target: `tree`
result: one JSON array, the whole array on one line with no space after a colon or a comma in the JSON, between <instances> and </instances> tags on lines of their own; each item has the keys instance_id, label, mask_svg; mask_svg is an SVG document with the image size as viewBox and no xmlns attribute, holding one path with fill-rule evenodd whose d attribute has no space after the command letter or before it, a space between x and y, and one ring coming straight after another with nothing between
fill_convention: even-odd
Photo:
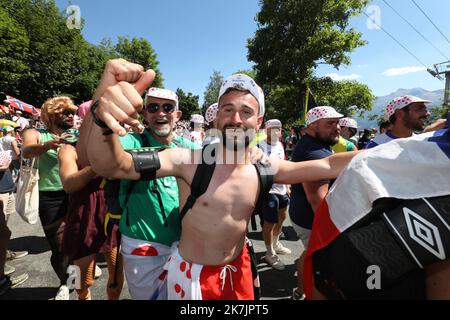
<instances>
[{"instance_id":1,"label":"tree","mask_svg":"<svg viewBox=\"0 0 450 320\"><path fill-rule=\"evenodd\" d=\"M205 110L211 105L217 102L221 86L224 80L223 76L222 75L219 71L213 71L213 73L208 84L204 93L204 98L203 109Z\"/></svg>"},{"instance_id":2,"label":"tree","mask_svg":"<svg viewBox=\"0 0 450 320\"><path fill-rule=\"evenodd\" d=\"M348 116L353 116L357 114L360 116L367 111L371 111L374 99L376 98L368 86L356 81L334 81L328 77L323 78L317 78L312 81L311 85L311 89L316 99L316 103L319 105L325 105L332 106L339 112Z\"/></svg>"},{"instance_id":3,"label":"tree","mask_svg":"<svg viewBox=\"0 0 450 320\"><path fill-rule=\"evenodd\" d=\"M314 69L320 64L330 64L338 69L342 64L346 65L350 63L349 53L366 42L361 39L361 34L348 26L349 17L359 14L368 2L368 0L320 0L316 1L298 0L261 0L262 7L257 16L258 28L254 37L248 40L248 59L256 63L257 82L263 85L267 92L273 90L282 91L285 98L289 99L289 108L300 114L302 110L307 79L312 77ZM283 113L290 110L279 110Z\"/></svg>"},{"instance_id":4,"label":"tree","mask_svg":"<svg viewBox=\"0 0 450 320\"><path fill-rule=\"evenodd\" d=\"M192 114L202 114L202 112L199 106L199 96L196 96L191 93L185 93L182 89L178 88L176 91L179 101L179 107L182 112L182 120L190 120Z\"/></svg>"},{"instance_id":5,"label":"tree","mask_svg":"<svg viewBox=\"0 0 450 320\"><path fill-rule=\"evenodd\" d=\"M21 80L27 72L28 67L24 58L28 53L29 42L29 38L27 37L26 30L1 7L0 8L0 90L13 95L21 95L19 84Z\"/></svg>"},{"instance_id":6,"label":"tree","mask_svg":"<svg viewBox=\"0 0 450 320\"><path fill-rule=\"evenodd\" d=\"M163 78L161 73L159 69L158 70L159 61L157 60L157 56L149 41L145 39L141 38L132 38L130 41L130 37L118 37L118 42L115 47L117 54L121 57L131 62L139 64L143 66L145 70L149 69L153 69L156 73L156 77L151 86L158 87L163 87Z\"/></svg>"}]
</instances>

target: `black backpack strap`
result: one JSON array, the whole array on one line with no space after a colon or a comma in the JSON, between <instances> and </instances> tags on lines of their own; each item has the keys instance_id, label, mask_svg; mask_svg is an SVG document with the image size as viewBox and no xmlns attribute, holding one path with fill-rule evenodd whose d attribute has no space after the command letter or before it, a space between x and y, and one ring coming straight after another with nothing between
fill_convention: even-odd
<instances>
[{"instance_id":1,"label":"black backpack strap","mask_svg":"<svg viewBox=\"0 0 450 320\"><path fill-rule=\"evenodd\" d=\"M204 151L207 146L204 146L202 152L202 162L197 167L191 186L191 193L188 198L184 206L180 212L180 220L182 221L185 216L189 210L193 207L197 199L207 191L207 190L215 169L216 164L215 160L212 164L205 163L203 155Z\"/></svg>"},{"instance_id":2,"label":"black backpack strap","mask_svg":"<svg viewBox=\"0 0 450 320\"><path fill-rule=\"evenodd\" d=\"M262 163L258 161L254 165L257 171L260 184L260 191L258 199L256 206L256 212L262 212L262 206L267 202L269 193L272 187L273 183L273 171L270 163Z\"/></svg>"}]
</instances>

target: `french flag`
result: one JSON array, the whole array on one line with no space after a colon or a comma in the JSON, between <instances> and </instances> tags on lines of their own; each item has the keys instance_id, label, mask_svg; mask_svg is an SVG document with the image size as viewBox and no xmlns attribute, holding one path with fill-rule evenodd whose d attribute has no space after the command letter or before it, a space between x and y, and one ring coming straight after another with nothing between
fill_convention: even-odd
<instances>
[{"instance_id":1,"label":"french flag","mask_svg":"<svg viewBox=\"0 0 450 320\"><path fill-rule=\"evenodd\" d=\"M365 151L357 155L344 170L330 189L329 193L316 211L311 235L305 259L304 274L304 280L305 292L307 299L311 299L313 290L313 270L312 257L313 253L326 247L343 232L369 213L375 200L382 198L415 199L426 197L436 197L450 194L450 122L450 115L447 121L447 129L415 136L404 139L397 139L390 142Z\"/></svg>"}]
</instances>

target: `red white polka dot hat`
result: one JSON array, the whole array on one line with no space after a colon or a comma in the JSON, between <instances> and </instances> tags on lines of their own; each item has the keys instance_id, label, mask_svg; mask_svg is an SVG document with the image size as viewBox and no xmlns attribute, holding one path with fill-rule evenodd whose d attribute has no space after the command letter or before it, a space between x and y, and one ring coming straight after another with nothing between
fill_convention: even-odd
<instances>
[{"instance_id":1,"label":"red white polka dot hat","mask_svg":"<svg viewBox=\"0 0 450 320\"><path fill-rule=\"evenodd\" d=\"M215 103L208 107L205 113L205 119L207 123L212 123L215 119L217 115L218 109L218 103Z\"/></svg>"},{"instance_id":2,"label":"red white polka dot hat","mask_svg":"<svg viewBox=\"0 0 450 320\"><path fill-rule=\"evenodd\" d=\"M152 97L169 100L175 102L175 106L177 110L178 108L178 96L172 91L167 89L157 88L151 87L148 91L145 98L145 106L147 103L147 97Z\"/></svg>"},{"instance_id":3,"label":"red white polka dot hat","mask_svg":"<svg viewBox=\"0 0 450 320\"><path fill-rule=\"evenodd\" d=\"M320 106L312 109L308 111L306 118L307 125L309 125L321 119L340 118L344 117L343 116L343 115L337 112L333 107L327 106Z\"/></svg>"},{"instance_id":4,"label":"red white polka dot hat","mask_svg":"<svg viewBox=\"0 0 450 320\"><path fill-rule=\"evenodd\" d=\"M282 124L280 120L276 119L270 119L272 120L268 120L265 124L265 127L269 129L270 128L281 128L282 126Z\"/></svg>"},{"instance_id":5,"label":"red white polka dot hat","mask_svg":"<svg viewBox=\"0 0 450 320\"><path fill-rule=\"evenodd\" d=\"M385 118L385 120L389 120L389 119L395 112L395 110L401 109L413 103L418 103L416 102L425 103L431 103L431 101L422 99L414 96L406 95L404 96L400 96L393 99L387 106L384 112Z\"/></svg>"},{"instance_id":6,"label":"red white polka dot hat","mask_svg":"<svg viewBox=\"0 0 450 320\"><path fill-rule=\"evenodd\" d=\"M347 118L344 118L340 119L339 123L340 127L346 127L358 129L358 126L357 121L351 118L345 117Z\"/></svg>"}]
</instances>

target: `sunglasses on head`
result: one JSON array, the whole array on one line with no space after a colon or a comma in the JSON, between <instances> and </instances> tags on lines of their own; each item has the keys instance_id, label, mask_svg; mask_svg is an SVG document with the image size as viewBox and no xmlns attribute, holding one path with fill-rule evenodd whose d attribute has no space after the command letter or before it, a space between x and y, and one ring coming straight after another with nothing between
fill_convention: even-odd
<instances>
[{"instance_id":1,"label":"sunglasses on head","mask_svg":"<svg viewBox=\"0 0 450 320\"><path fill-rule=\"evenodd\" d=\"M161 105L157 103L151 103L146 106L146 110L150 113L155 113L161 108L166 113L171 113L175 110L175 106L172 104L168 103Z\"/></svg>"}]
</instances>

